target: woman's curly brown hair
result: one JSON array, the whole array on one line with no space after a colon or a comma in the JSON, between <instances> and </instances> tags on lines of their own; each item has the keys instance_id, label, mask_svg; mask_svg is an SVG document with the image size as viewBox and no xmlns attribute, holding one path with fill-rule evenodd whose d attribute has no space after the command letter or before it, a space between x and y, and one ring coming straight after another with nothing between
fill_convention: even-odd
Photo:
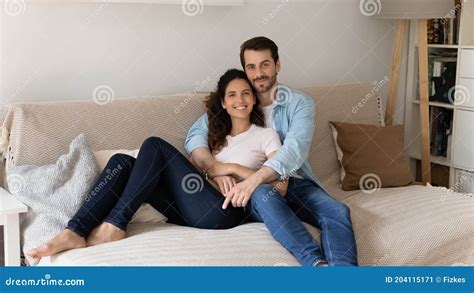
<instances>
[{"instance_id":1,"label":"woman's curly brown hair","mask_svg":"<svg viewBox=\"0 0 474 293\"><path fill-rule=\"evenodd\" d=\"M210 149L213 154L217 154L227 143L226 136L231 133L232 125L231 118L225 109L223 109L222 104L224 100L226 89L230 82L236 79L240 79L246 81L249 85L254 95L256 95L255 89L253 88L244 71L236 69L230 69L221 76L218 82L216 90L209 95L205 100L205 104L207 109L208 121L208 144ZM258 126L265 127L265 122L264 115L259 106L258 98L256 98L256 103L253 107L250 117L250 122Z\"/></svg>"}]
</instances>

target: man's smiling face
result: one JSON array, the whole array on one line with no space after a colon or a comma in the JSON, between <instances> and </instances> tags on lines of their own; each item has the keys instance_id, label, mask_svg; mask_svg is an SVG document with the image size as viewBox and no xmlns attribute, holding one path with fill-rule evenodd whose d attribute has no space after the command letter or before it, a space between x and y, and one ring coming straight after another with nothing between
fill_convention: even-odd
<instances>
[{"instance_id":1,"label":"man's smiling face","mask_svg":"<svg viewBox=\"0 0 474 293\"><path fill-rule=\"evenodd\" d=\"M280 69L280 64L279 60L275 63L272 57L271 52L268 48L267 50L261 50L257 51L253 50L244 50L245 67L245 71L247 76L258 93L264 93L268 91L276 84L277 80L277 76Z\"/></svg>"}]
</instances>

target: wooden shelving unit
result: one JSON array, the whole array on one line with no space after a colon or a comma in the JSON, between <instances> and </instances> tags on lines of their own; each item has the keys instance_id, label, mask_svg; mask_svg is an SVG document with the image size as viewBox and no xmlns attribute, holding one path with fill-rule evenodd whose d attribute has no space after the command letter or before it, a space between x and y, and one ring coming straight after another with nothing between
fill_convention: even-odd
<instances>
[{"instance_id":1,"label":"wooden shelving unit","mask_svg":"<svg viewBox=\"0 0 474 293\"><path fill-rule=\"evenodd\" d=\"M474 0L463 0L461 9L459 38L457 44L450 45L438 44L428 44L428 53L448 51L456 53L455 98L453 104L436 101L428 101L429 108L436 107L453 111L452 130L448 144L446 157L430 155L431 170L449 170L444 176L442 171L433 176L432 183L452 187L456 184L456 173L460 170L474 171ZM421 139L420 108L425 105L420 105L418 76L418 30L417 22L412 21L410 25L409 42L408 46L409 52L415 52L415 54L409 54L408 59L407 85L406 92L405 135L405 142L407 146L412 168L414 175L420 176L420 162L422 155Z\"/></svg>"}]
</instances>

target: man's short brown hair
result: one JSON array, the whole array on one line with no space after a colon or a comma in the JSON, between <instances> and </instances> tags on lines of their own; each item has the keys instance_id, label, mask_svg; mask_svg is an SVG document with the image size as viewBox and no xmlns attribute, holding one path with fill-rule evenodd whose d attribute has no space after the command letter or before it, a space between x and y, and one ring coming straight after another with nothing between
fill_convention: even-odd
<instances>
[{"instance_id":1,"label":"man's short brown hair","mask_svg":"<svg viewBox=\"0 0 474 293\"><path fill-rule=\"evenodd\" d=\"M240 58L242 66L245 70L245 61L244 54L245 50L256 50L254 51L270 50L271 52L272 57L275 63L279 60L278 50L278 46L270 39L263 36L258 36L260 37L255 37L246 41L241 45L240 52Z\"/></svg>"}]
</instances>

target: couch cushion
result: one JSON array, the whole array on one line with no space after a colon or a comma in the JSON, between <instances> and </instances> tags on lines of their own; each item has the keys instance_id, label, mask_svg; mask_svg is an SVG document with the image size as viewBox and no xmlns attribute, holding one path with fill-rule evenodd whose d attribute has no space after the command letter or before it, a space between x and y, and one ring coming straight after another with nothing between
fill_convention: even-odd
<instances>
[{"instance_id":1,"label":"couch cushion","mask_svg":"<svg viewBox=\"0 0 474 293\"><path fill-rule=\"evenodd\" d=\"M93 153L100 169L101 170L105 169L106 166L111 157L116 154L124 154L130 156L134 158L137 158L139 151L139 149L132 150L120 149L118 150L106 150L96 151Z\"/></svg>"},{"instance_id":2,"label":"couch cushion","mask_svg":"<svg viewBox=\"0 0 474 293\"><path fill-rule=\"evenodd\" d=\"M408 160L405 155L404 148L404 130L401 125L381 126L356 123L347 123L330 121L338 158L341 164L341 175L342 189L347 190L361 189L369 193L383 187L388 187L405 186L413 182Z\"/></svg>"},{"instance_id":3,"label":"couch cushion","mask_svg":"<svg viewBox=\"0 0 474 293\"><path fill-rule=\"evenodd\" d=\"M127 231L129 236L122 240L81 249L70 250L41 260L39 265L46 266L107 266L111 265L130 266L298 266L299 264L296 260L288 251L272 238L264 224L260 223L250 223L226 230L214 230L200 229L169 224L148 225L144 224L130 224ZM311 226L306 225L315 239L319 239L319 231Z\"/></svg>"},{"instance_id":4,"label":"couch cushion","mask_svg":"<svg viewBox=\"0 0 474 293\"><path fill-rule=\"evenodd\" d=\"M337 184L328 186L329 191L344 202L350 207L357 245L359 264L365 266L425 266L474 265L474 245L473 208L474 199L468 195L449 192L446 188L415 186L385 188L371 194L364 194L359 191L342 191ZM252 223L225 230L206 230L167 224L148 225L144 224L129 225L129 237L123 240L86 248L67 251L42 260L39 265L67 266L90 265L173 266L177 265L190 266L220 265L227 266L250 266L299 265L297 261L273 238L263 223ZM305 223L305 225L319 244L319 230Z\"/></svg>"},{"instance_id":5,"label":"couch cushion","mask_svg":"<svg viewBox=\"0 0 474 293\"><path fill-rule=\"evenodd\" d=\"M371 194L359 193L351 194L346 193L344 201L350 209L358 250L358 257L360 265L385 266L431 266L474 265L474 212L474 199L472 195L456 193L440 187L413 185L404 187L384 188ZM333 187L328 189L341 195L339 187Z\"/></svg>"}]
</instances>

